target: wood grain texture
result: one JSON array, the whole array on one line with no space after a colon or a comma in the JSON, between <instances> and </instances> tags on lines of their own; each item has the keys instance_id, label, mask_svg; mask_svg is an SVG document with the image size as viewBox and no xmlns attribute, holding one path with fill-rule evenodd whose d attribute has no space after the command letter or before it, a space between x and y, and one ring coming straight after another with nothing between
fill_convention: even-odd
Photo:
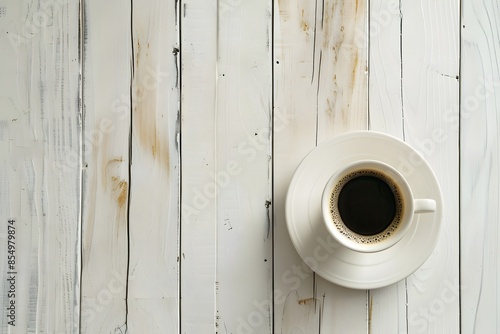
<instances>
[{"instance_id":1,"label":"wood grain texture","mask_svg":"<svg viewBox=\"0 0 500 334\"><path fill-rule=\"evenodd\" d=\"M127 330L132 333L173 333L178 331L178 288L179 174L179 146L178 137L180 128L178 55L179 51L177 5L176 1L134 0L132 4L132 31L133 37L132 120L129 225L129 243L130 261L128 267L128 301Z\"/></svg>"},{"instance_id":2,"label":"wood grain texture","mask_svg":"<svg viewBox=\"0 0 500 334\"><path fill-rule=\"evenodd\" d=\"M217 171L216 158L216 121L217 33L217 6L212 2L201 0L187 0L181 2L181 71L182 75L181 86L181 141L182 181L181 204L181 288L181 306L180 328L182 333L213 333L215 328L216 306L216 282L217 234L215 196L215 182L213 178Z\"/></svg>"},{"instance_id":3,"label":"wood grain texture","mask_svg":"<svg viewBox=\"0 0 500 334\"><path fill-rule=\"evenodd\" d=\"M321 8L322 17L321 26L317 38L316 51L319 55L317 71L317 118L316 141L317 145L325 142L342 133L357 130L366 130L368 126L368 49L368 1L345 2L341 1L324 1L322 9L318 0L318 9ZM323 299L323 312L328 316L322 316L322 320L320 330L329 333L343 333L348 327L351 332L363 332L369 329L369 302L366 291L361 290L357 291L337 286L316 275L316 285L314 292L316 300Z\"/></svg>"},{"instance_id":4,"label":"wood grain texture","mask_svg":"<svg viewBox=\"0 0 500 334\"><path fill-rule=\"evenodd\" d=\"M0 5L0 252L1 308L8 308L7 220L16 220L16 327L9 327L4 311L0 318L0 332L13 333L421 333L500 333L498 230L499 184L499 135L498 104L500 100L499 31L500 13L495 0L432 1L386 0L360 1L320 0L249 0L134 0L130 1L4 0ZM445 211L439 242L430 259L410 277L391 286L369 291L348 290L334 285L314 274L295 251L285 225L285 195L295 168L310 150L336 135L361 128L389 133L407 142L424 156L435 172L442 189Z\"/></svg>"},{"instance_id":5,"label":"wood grain texture","mask_svg":"<svg viewBox=\"0 0 500 334\"><path fill-rule=\"evenodd\" d=\"M0 7L0 46L2 58L0 84L0 169L1 191L0 208L1 248L2 314L0 322L1 331L5 333L43 332L48 333L79 333L80 256L81 154L81 122L79 111L79 56L78 3L66 1L51 2L35 1L4 1ZM15 220L15 254L7 252L8 220ZM5 309L15 300L15 318L7 318ZM8 268L7 255L15 256L14 268ZM8 297L9 291L14 292L15 296Z\"/></svg>"},{"instance_id":6,"label":"wood grain texture","mask_svg":"<svg viewBox=\"0 0 500 334\"><path fill-rule=\"evenodd\" d=\"M401 86L401 69L402 56L401 49L402 27L401 23L400 2L396 0L388 1L370 1L370 21L369 108L369 126L370 130L380 131L404 140L402 91ZM406 279L387 287L373 290L369 292L369 333L400 334L408 332L407 304L407 281Z\"/></svg>"},{"instance_id":7,"label":"wood grain texture","mask_svg":"<svg viewBox=\"0 0 500 334\"><path fill-rule=\"evenodd\" d=\"M458 285L459 273L459 212L458 131L446 118L448 112L458 110L459 102L459 4L455 2L445 2L437 4L431 1L413 2L404 0L401 4L402 22L402 42L401 46L402 62L401 76L404 129L404 140L421 153L433 169L442 190L443 206L443 221L437 245L429 259L407 280L408 296L408 333L459 333L459 289Z\"/></svg>"},{"instance_id":8,"label":"wood grain texture","mask_svg":"<svg viewBox=\"0 0 500 334\"><path fill-rule=\"evenodd\" d=\"M373 332L389 333L458 332L458 239L458 169L458 131L447 119L450 112L458 110L458 8L456 3L447 3L435 8L429 3L385 2L372 2L370 64L370 120L371 128L389 133L403 139L424 155L436 172L443 191L446 211L444 224L438 246L431 258L408 279L393 286L372 292L373 306L371 324Z\"/></svg>"},{"instance_id":9,"label":"wood grain texture","mask_svg":"<svg viewBox=\"0 0 500 334\"><path fill-rule=\"evenodd\" d=\"M272 239L272 136L272 111L271 102L272 82L271 33L272 17L271 4L269 0L233 1L218 1L217 52L216 93L216 164L214 177L216 196L213 201L216 208L217 242L216 249L216 332L229 333L272 333Z\"/></svg>"},{"instance_id":10,"label":"wood grain texture","mask_svg":"<svg viewBox=\"0 0 500 334\"><path fill-rule=\"evenodd\" d=\"M114 333L126 330L127 312L127 294L128 280L127 276L128 252L129 146L131 103L130 87L131 81L131 6L116 2L84 1L83 6L83 93L84 135L85 139L83 160L84 166L84 174L82 229L83 250L82 259L82 333Z\"/></svg>"},{"instance_id":11,"label":"wood grain texture","mask_svg":"<svg viewBox=\"0 0 500 334\"><path fill-rule=\"evenodd\" d=\"M350 332L361 333L367 331L368 321L367 291L355 291L336 286L315 275L297 254L290 240L285 223L285 198L289 183L295 169L304 156L318 144L327 140L338 134L357 129L366 129L368 124L367 69L367 39L363 40L367 27L367 3L363 1L348 3L337 1L276 1L275 6L275 34L274 38L275 56L274 72L275 82L274 166L275 238L275 332L309 332L324 331L330 333L342 333L348 327Z\"/></svg>"},{"instance_id":12,"label":"wood grain texture","mask_svg":"<svg viewBox=\"0 0 500 334\"><path fill-rule=\"evenodd\" d=\"M499 192L499 133L500 71L498 55L500 51L499 36L499 25L500 15L498 4L493 1L476 1L468 0L463 2L462 21L462 41L461 106L460 111L449 115L450 122L455 128L460 126L461 142L461 227L460 231L461 249L461 321L462 333L491 333L500 331L500 288L499 277L500 273L499 250L500 230L498 226L500 201Z\"/></svg>"}]
</instances>

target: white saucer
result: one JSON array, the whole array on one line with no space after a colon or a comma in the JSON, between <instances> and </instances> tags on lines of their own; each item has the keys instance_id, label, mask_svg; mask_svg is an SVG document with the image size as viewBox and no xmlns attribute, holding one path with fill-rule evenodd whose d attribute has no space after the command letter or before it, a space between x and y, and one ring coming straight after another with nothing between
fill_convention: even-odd
<instances>
[{"instance_id":1,"label":"white saucer","mask_svg":"<svg viewBox=\"0 0 500 334\"><path fill-rule=\"evenodd\" d=\"M346 287L358 289L372 289L390 285L410 275L423 264L432 252L437 242L442 218L442 201L440 189L436 177L427 162L410 146L394 137L373 131L356 131L339 136L311 151L300 164L294 174L288 190L286 202L286 217L288 230L292 241L301 258L318 274L330 282ZM436 200L436 211L431 213L415 214L412 225L409 230L397 244L383 251L372 253L360 253L344 247L339 244L330 236L322 222L321 199L323 189L332 174L339 168L360 159L378 160L390 165L399 171L407 179L415 198L431 198Z\"/></svg>"}]
</instances>

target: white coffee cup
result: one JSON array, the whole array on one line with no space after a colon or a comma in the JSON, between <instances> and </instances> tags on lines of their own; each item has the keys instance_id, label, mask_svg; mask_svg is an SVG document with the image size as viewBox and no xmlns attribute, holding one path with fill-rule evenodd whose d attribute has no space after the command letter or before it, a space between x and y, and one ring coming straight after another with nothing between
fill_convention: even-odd
<instances>
[{"instance_id":1,"label":"white coffee cup","mask_svg":"<svg viewBox=\"0 0 500 334\"><path fill-rule=\"evenodd\" d=\"M324 189L322 197L322 209L324 224L331 235L342 245L353 250L361 252L375 252L384 250L396 244L410 228L415 214L433 212L437 209L435 199L415 199L408 183L402 175L397 170L385 163L374 160L362 160L350 164L338 170L331 176Z\"/></svg>"}]
</instances>

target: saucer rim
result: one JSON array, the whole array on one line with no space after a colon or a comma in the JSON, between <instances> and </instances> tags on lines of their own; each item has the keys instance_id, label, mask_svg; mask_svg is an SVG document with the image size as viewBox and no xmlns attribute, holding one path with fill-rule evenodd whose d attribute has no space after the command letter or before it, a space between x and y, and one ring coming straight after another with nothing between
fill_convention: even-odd
<instances>
[{"instance_id":1,"label":"saucer rim","mask_svg":"<svg viewBox=\"0 0 500 334\"><path fill-rule=\"evenodd\" d=\"M296 187L300 177L307 165L318 153L338 148L343 143L350 140L386 140L403 149L410 154L416 154L422 164L416 171L417 175L427 173L432 178L427 182L432 183L435 191L432 196L436 202L436 211L427 215L432 215L432 225L419 223L421 214L416 214L413 219L411 233L407 238L406 245L399 247L409 252L414 261L407 261L408 265L403 269L399 268L383 278L377 280L364 278L346 278L341 272L336 275L332 275L330 268L325 268L325 263L320 263L314 270L318 275L335 284L353 289L371 289L383 287L397 282L413 273L429 258L436 246L439 237L443 216L443 203L441 190L435 174L431 167L424 157L408 144L396 137L380 132L367 130L349 132L335 137L329 141L317 146L302 159L294 173L286 193L285 208L286 225L292 242L300 257L305 260L309 252L305 248L303 244L305 238L311 240L320 235L315 235L318 229L312 231L307 237L300 237L295 230L296 223L293 214ZM417 230L421 225L432 226L435 232L427 250L421 248L420 256L413 256L412 249L417 248L415 237ZM351 251L356 253L359 259L375 254L392 251L395 245L379 252L370 253ZM367 154L353 151L348 157L359 157ZM381 156L391 155L390 148L381 151ZM310 218L310 208L308 204L307 211L309 219L301 224L308 223L312 225ZM402 174L399 168L383 160L379 161L389 165ZM380 263L365 265L364 269L378 266ZM340 253L347 248L339 243ZM391 255L386 262L394 261L395 257ZM408 180L411 190L415 187ZM365 160L374 158L361 158ZM330 166L325 164L324 168ZM337 262L343 260L338 258Z\"/></svg>"}]
</instances>

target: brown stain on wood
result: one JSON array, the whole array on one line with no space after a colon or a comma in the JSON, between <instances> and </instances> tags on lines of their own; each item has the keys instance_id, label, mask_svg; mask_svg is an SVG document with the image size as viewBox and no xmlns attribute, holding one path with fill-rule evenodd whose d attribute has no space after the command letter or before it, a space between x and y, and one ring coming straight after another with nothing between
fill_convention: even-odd
<instances>
[{"instance_id":1,"label":"brown stain on wood","mask_svg":"<svg viewBox=\"0 0 500 334\"><path fill-rule=\"evenodd\" d=\"M135 64L137 67L140 61L141 49L141 45L139 39L137 42L136 49L135 60L136 58L136 64Z\"/></svg>"},{"instance_id":2,"label":"brown stain on wood","mask_svg":"<svg viewBox=\"0 0 500 334\"><path fill-rule=\"evenodd\" d=\"M306 305L314 302L315 300L314 296L309 298L303 299L299 299L298 302L299 305Z\"/></svg>"},{"instance_id":3,"label":"brown stain on wood","mask_svg":"<svg viewBox=\"0 0 500 334\"><path fill-rule=\"evenodd\" d=\"M323 41L322 46L324 50L328 49L330 40L331 28L331 21L333 13L334 5L332 4L331 8L325 8L324 12L323 25L324 23L323 30ZM325 6L329 5L325 2Z\"/></svg>"},{"instance_id":4,"label":"brown stain on wood","mask_svg":"<svg viewBox=\"0 0 500 334\"><path fill-rule=\"evenodd\" d=\"M358 20L362 20L366 13L366 3L357 1L351 3L339 1L327 2L325 6L322 31L323 31L322 41L323 53L323 62L330 62L332 70L332 78L330 94L327 98L325 105L325 111L332 122L339 119L343 125L351 122L351 106L353 102L354 92L358 89L357 85L363 84L362 73L361 73L366 66L363 62L363 48L359 49L356 44L358 31L357 28Z\"/></svg>"},{"instance_id":5,"label":"brown stain on wood","mask_svg":"<svg viewBox=\"0 0 500 334\"><path fill-rule=\"evenodd\" d=\"M166 128L159 129L158 122L167 122L166 115L158 113L164 111L157 108L158 93L158 89L163 78L156 78L156 63L151 58L147 50L151 46L148 40L146 51L138 47L136 56L137 60L134 81L135 90L133 116L133 135L140 146L143 152L148 152L154 160L164 170L168 173L170 172L170 158L168 133L165 133ZM141 45L138 40L137 45Z\"/></svg>"},{"instance_id":6,"label":"brown stain on wood","mask_svg":"<svg viewBox=\"0 0 500 334\"><path fill-rule=\"evenodd\" d=\"M370 334L372 331L372 321L373 303L373 298L371 295L370 298L368 308L368 334Z\"/></svg>"},{"instance_id":7,"label":"brown stain on wood","mask_svg":"<svg viewBox=\"0 0 500 334\"><path fill-rule=\"evenodd\" d=\"M326 112L328 116L329 115L330 118L333 117L333 110L334 108L330 99L331 98L327 98L326 105L327 103L327 108Z\"/></svg>"},{"instance_id":8,"label":"brown stain on wood","mask_svg":"<svg viewBox=\"0 0 500 334\"><path fill-rule=\"evenodd\" d=\"M160 131L157 126L155 108L156 96L156 92L146 92L149 96L134 109L134 130L135 136L142 150L149 153L154 160L159 163L162 168L168 172L170 169L170 160L168 142L168 138L164 135L160 134Z\"/></svg>"},{"instance_id":9,"label":"brown stain on wood","mask_svg":"<svg viewBox=\"0 0 500 334\"><path fill-rule=\"evenodd\" d=\"M354 90L354 86L356 81L356 77L358 65L359 59L359 54L356 50L352 66L351 82L351 86L352 90Z\"/></svg>"},{"instance_id":10,"label":"brown stain on wood","mask_svg":"<svg viewBox=\"0 0 500 334\"><path fill-rule=\"evenodd\" d=\"M115 164L119 164L124 162L123 158L121 157L119 158L115 158L111 159L105 164L103 169L102 172L102 183L104 188L107 188L108 184L108 180L110 179L109 175L111 174L112 175L118 173L118 169L121 167L115 165ZM103 144L102 147L108 147ZM108 135L105 135L106 139ZM108 139L105 140L108 141Z\"/></svg>"},{"instance_id":11,"label":"brown stain on wood","mask_svg":"<svg viewBox=\"0 0 500 334\"><path fill-rule=\"evenodd\" d=\"M301 22L301 28L304 32L308 32L309 28L309 26L307 22L303 20Z\"/></svg>"},{"instance_id":12,"label":"brown stain on wood","mask_svg":"<svg viewBox=\"0 0 500 334\"><path fill-rule=\"evenodd\" d=\"M112 178L111 176L113 194L114 193L115 194L117 203L119 208L122 209L126 206L128 198L128 182L119 178L115 176L113 176Z\"/></svg>"},{"instance_id":13,"label":"brown stain on wood","mask_svg":"<svg viewBox=\"0 0 500 334\"><path fill-rule=\"evenodd\" d=\"M115 159L110 159L112 160L108 161L107 166L108 166L112 163L123 162L123 159L121 158L113 158Z\"/></svg>"},{"instance_id":14,"label":"brown stain on wood","mask_svg":"<svg viewBox=\"0 0 500 334\"><path fill-rule=\"evenodd\" d=\"M318 299L313 297L302 299L299 298L297 290L293 290L288 292L283 308L282 316L275 319L280 322L282 327L282 333L321 333L323 314L323 302L317 303Z\"/></svg>"}]
</instances>

